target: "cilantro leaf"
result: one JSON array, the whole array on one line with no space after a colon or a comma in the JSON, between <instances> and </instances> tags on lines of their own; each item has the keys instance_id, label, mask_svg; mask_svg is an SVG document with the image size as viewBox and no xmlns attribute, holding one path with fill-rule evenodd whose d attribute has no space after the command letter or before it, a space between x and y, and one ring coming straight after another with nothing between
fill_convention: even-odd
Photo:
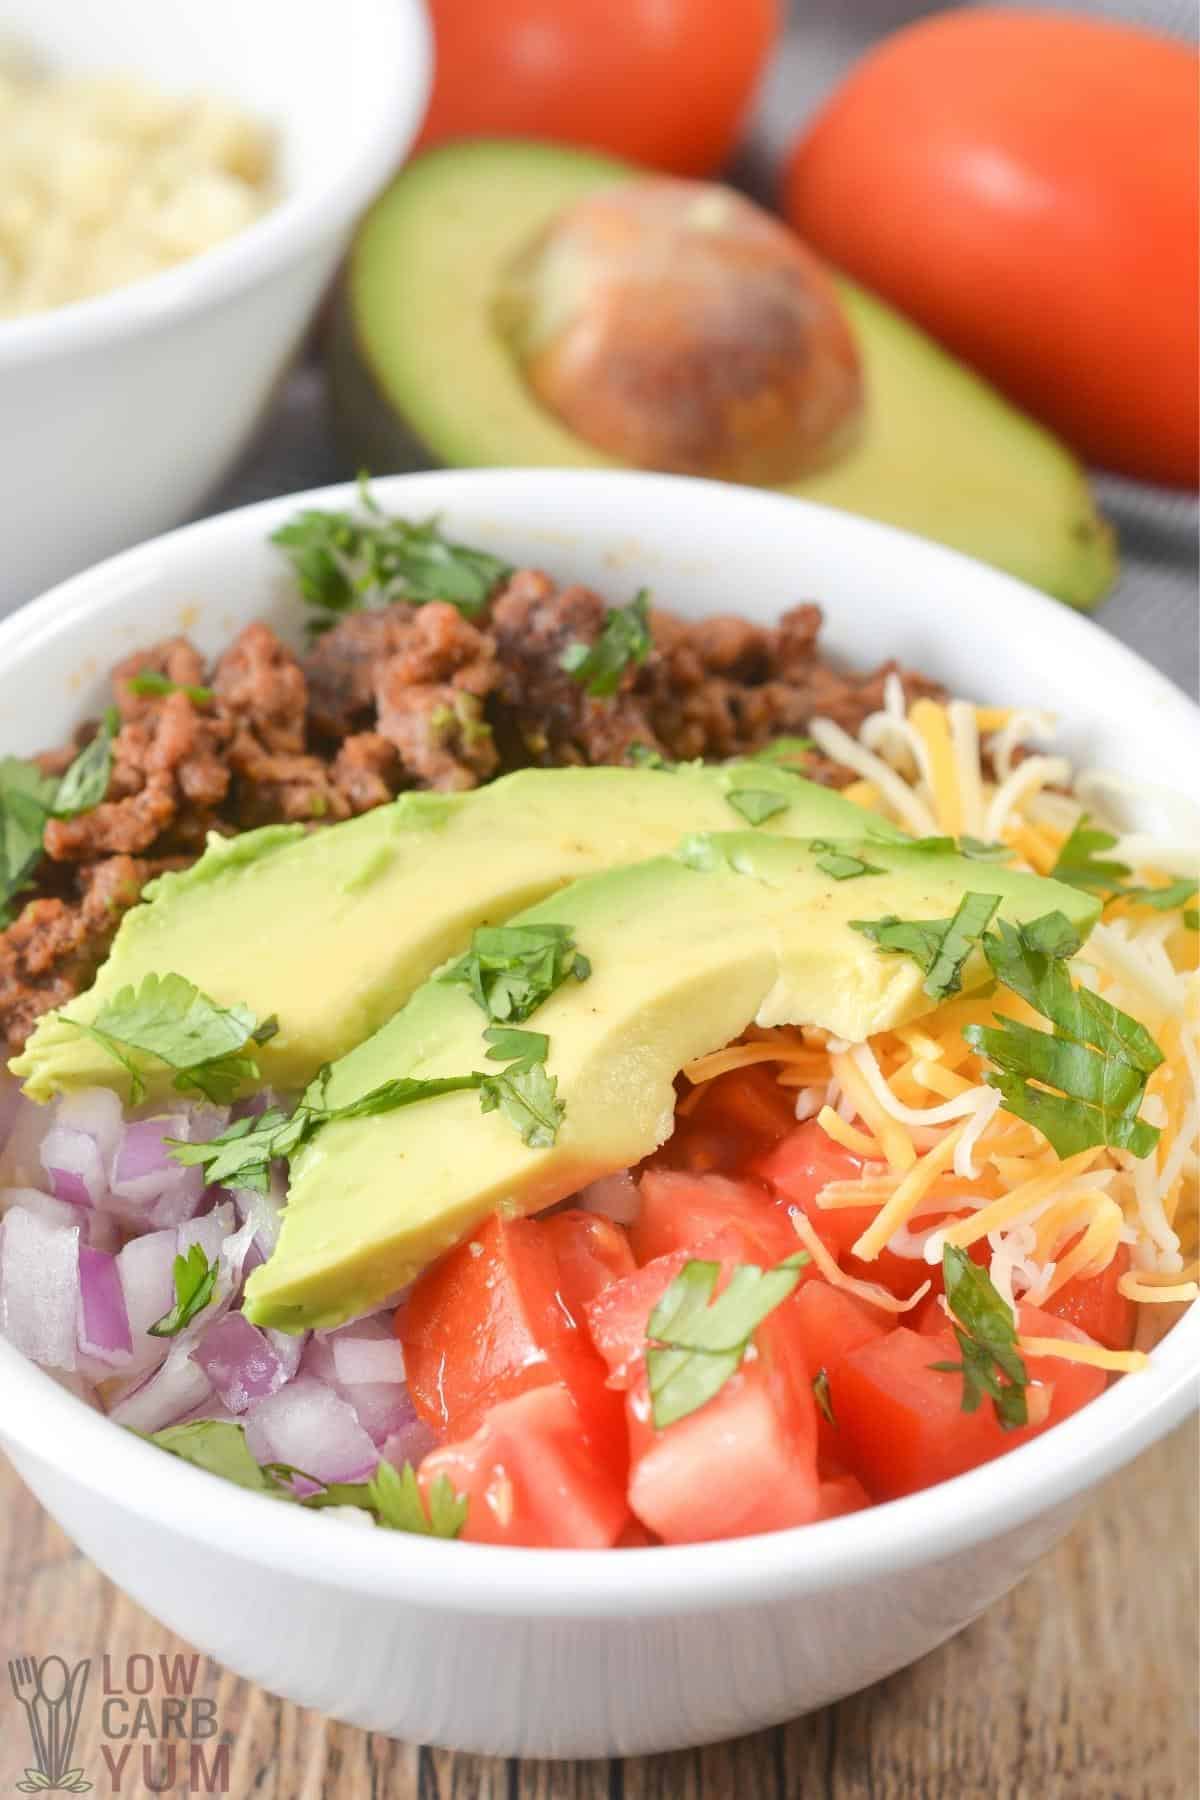
<instances>
[{"instance_id":1,"label":"cilantro leaf","mask_svg":"<svg viewBox=\"0 0 1200 1800\"><path fill-rule=\"evenodd\" d=\"M27 886L43 854L43 835L46 822L51 815L59 785L57 778L44 776L36 764L14 757L0 758L0 924L8 922L7 909L10 901Z\"/></svg>"},{"instance_id":2,"label":"cilantro leaf","mask_svg":"<svg viewBox=\"0 0 1200 1800\"><path fill-rule=\"evenodd\" d=\"M950 919L904 921L892 914L877 920L850 920L851 927L874 940L884 952L909 955L924 972L923 992L940 1001L961 990L962 969L973 945L980 941L1000 902L999 896L967 892Z\"/></svg>"},{"instance_id":3,"label":"cilantro leaf","mask_svg":"<svg viewBox=\"0 0 1200 1800\"><path fill-rule=\"evenodd\" d=\"M544 1063L549 1052L549 1039L546 1034L507 1027L488 1027L484 1032L485 1041L491 1046L486 1053L489 1059L503 1062Z\"/></svg>"},{"instance_id":4,"label":"cilantro leaf","mask_svg":"<svg viewBox=\"0 0 1200 1800\"><path fill-rule=\"evenodd\" d=\"M589 961L576 951L571 927L555 924L479 928L474 932L470 950L434 978L440 982L464 985L486 1016L497 1023L517 1023L527 1018L571 976L582 982L591 972Z\"/></svg>"},{"instance_id":5,"label":"cilantro leaf","mask_svg":"<svg viewBox=\"0 0 1200 1800\"><path fill-rule=\"evenodd\" d=\"M806 736L782 735L772 740L750 756L748 760L786 766L790 764L806 762L808 753L815 747L813 738Z\"/></svg>"},{"instance_id":6,"label":"cilantro leaf","mask_svg":"<svg viewBox=\"0 0 1200 1800\"><path fill-rule=\"evenodd\" d=\"M212 1140L194 1143L169 1138L165 1140L173 1159L187 1166L199 1166L204 1170L206 1184L268 1192L271 1161L291 1155L304 1138L310 1117L302 1108L290 1117L279 1108L268 1108L259 1118L247 1117L236 1120Z\"/></svg>"},{"instance_id":7,"label":"cilantro leaf","mask_svg":"<svg viewBox=\"0 0 1200 1800\"><path fill-rule=\"evenodd\" d=\"M1181 878L1161 886L1149 886L1130 883L1126 879L1132 872L1128 864L1096 854L1113 849L1119 841L1115 835L1089 825L1089 815L1083 814L1063 844L1051 874L1052 878L1101 896L1106 903L1118 899L1124 899L1163 911L1181 907L1197 892L1200 883L1190 878Z\"/></svg>"},{"instance_id":8,"label":"cilantro leaf","mask_svg":"<svg viewBox=\"0 0 1200 1800\"><path fill-rule=\"evenodd\" d=\"M381 1084L355 1100L324 1111L314 1109L309 1113L315 1127L325 1123L382 1114L451 1092L477 1089L485 1077L472 1073L461 1076L434 1078L397 1078Z\"/></svg>"},{"instance_id":9,"label":"cilantro leaf","mask_svg":"<svg viewBox=\"0 0 1200 1800\"><path fill-rule=\"evenodd\" d=\"M979 839L969 834L961 834L957 840L957 848L959 853L972 860L993 861L1010 861L1015 853L1008 845L1002 842L993 842Z\"/></svg>"},{"instance_id":10,"label":"cilantro leaf","mask_svg":"<svg viewBox=\"0 0 1200 1800\"><path fill-rule=\"evenodd\" d=\"M120 990L98 1011L92 1024L68 1021L100 1043L129 1071L135 1104L145 1095L142 1074L130 1050L151 1056L177 1071L174 1087L180 1092L198 1092L217 1103L229 1102L241 1087L257 1079L258 1067L246 1046L264 1042L278 1029L274 1018L260 1023L247 1006L220 1007L181 975L148 973L136 989L131 985Z\"/></svg>"},{"instance_id":11,"label":"cilantro leaf","mask_svg":"<svg viewBox=\"0 0 1200 1800\"><path fill-rule=\"evenodd\" d=\"M721 1273L720 1263L695 1259L685 1264L650 1314L647 1329L646 1365L654 1426L661 1430L694 1412L714 1397L740 1366L758 1326L794 1289L809 1255L802 1250L767 1271L755 1265L735 1266L720 1297L712 1298Z\"/></svg>"},{"instance_id":12,"label":"cilantro leaf","mask_svg":"<svg viewBox=\"0 0 1200 1800\"><path fill-rule=\"evenodd\" d=\"M549 1076L543 1062L517 1064L501 1073L479 1077L481 1111L487 1113L498 1108L517 1129L524 1143L531 1148L545 1148L554 1144L566 1110L564 1102L557 1095L557 1079Z\"/></svg>"},{"instance_id":13,"label":"cilantro leaf","mask_svg":"<svg viewBox=\"0 0 1200 1800\"><path fill-rule=\"evenodd\" d=\"M943 1274L947 1305L958 1322L953 1328L963 1361L958 1364L942 1362L929 1365L932 1369L963 1374L962 1411L975 1412L985 1397L990 1397L998 1421L1004 1430L1025 1426L1028 1417L1025 1393L1029 1377L1017 1347L1017 1333L1012 1311L996 1290L986 1270L974 1263L966 1251L948 1243L943 1249Z\"/></svg>"},{"instance_id":14,"label":"cilantro leaf","mask_svg":"<svg viewBox=\"0 0 1200 1800\"><path fill-rule=\"evenodd\" d=\"M729 791L726 796L729 805L752 825L758 825L779 813L788 809L790 802L786 795L766 789L743 788Z\"/></svg>"},{"instance_id":15,"label":"cilantro leaf","mask_svg":"<svg viewBox=\"0 0 1200 1800\"><path fill-rule=\"evenodd\" d=\"M663 772L673 772L680 766L670 761L659 751L644 743L633 743L627 747L623 760L628 766L657 770Z\"/></svg>"},{"instance_id":16,"label":"cilantro leaf","mask_svg":"<svg viewBox=\"0 0 1200 1800\"><path fill-rule=\"evenodd\" d=\"M196 1420L188 1423L172 1425L151 1433L135 1433L168 1453L248 1490L288 1498L272 1471L260 1466L246 1447L244 1425L230 1421Z\"/></svg>"},{"instance_id":17,"label":"cilantro leaf","mask_svg":"<svg viewBox=\"0 0 1200 1800\"><path fill-rule=\"evenodd\" d=\"M202 1246L194 1243L185 1254L177 1255L174 1260L173 1277L176 1300L171 1310L147 1328L149 1334L158 1337L174 1337L186 1327L211 1300L214 1290L219 1266L216 1260L210 1263Z\"/></svg>"},{"instance_id":18,"label":"cilantro leaf","mask_svg":"<svg viewBox=\"0 0 1200 1800\"><path fill-rule=\"evenodd\" d=\"M814 839L810 845L811 850L822 853L817 857L816 866L836 880L841 881L884 872L883 868L871 864L842 845Z\"/></svg>"},{"instance_id":19,"label":"cilantro leaf","mask_svg":"<svg viewBox=\"0 0 1200 1800\"><path fill-rule=\"evenodd\" d=\"M568 645L559 658L560 666L585 687L588 694L594 697L609 697L616 693L626 667L643 664L652 647L648 610L649 592L642 588L627 606L608 610L599 636L591 646L579 641Z\"/></svg>"},{"instance_id":20,"label":"cilantro leaf","mask_svg":"<svg viewBox=\"0 0 1200 1800\"><path fill-rule=\"evenodd\" d=\"M214 697L214 690L206 686L177 683L156 670L145 668L129 679L127 685L132 692L140 697L167 696L176 693L183 693L197 706L207 705Z\"/></svg>"},{"instance_id":21,"label":"cilantro leaf","mask_svg":"<svg viewBox=\"0 0 1200 1800\"><path fill-rule=\"evenodd\" d=\"M465 1496L456 1495L448 1477L443 1473L431 1484L428 1513L412 1465L408 1461L401 1472L391 1463L383 1459L366 1486L380 1524L390 1529L449 1539L457 1538L467 1519L467 1501Z\"/></svg>"},{"instance_id":22,"label":"cilantro leaf","mask_svg":"<svg viewBox=\"0 0 1200 1800\"><path fill-rule=\"evenodd\" d=\"M498 584L512 571L509 564L487 552L450 541L441 535L433 519L420 524L385 514L372 497L364 479L360 479L360 494L365 516L305 509L270 536L289 559L305 602L335 615L404 598L415 605L438 600L453 604L468 617L477 616Z\"/></svg>"},{"instance_id":23,"label":"cilantro leaf","mask_svg":"<svg viewBox=\"0 0 1200 1800\"><path fill-rule=\"evenodd\" d=\"M120 728L119 715L115 707L109 707L105 712L96 734L64 773L58 786L53 808L54 816L65 819L90 810L103 801L107 793L111 769L112 743Z\"/></svg>"},{"instance_id":24,"label":"cilantro leaf","mask_svg":"<svg viewBox=\"0 0 1200 1800\"><path fill-rule=\"evenodd\" d=\"M822 1366L812 1381L814 1397L819 1410L830 1425L837 1429L837 1421L834 1413L827 1370Z\"/></svg>"},{"instance_id":25,"label":"cilantro leaf","mask_svg":"<svg viewBox=\"0 0 1200 1800\"><path fill-rule=\"evenodd\" d=\"M999 1016L994 1026L970 1025L964 1031L965 1040L993 1063L984 1080L1001 1092L1006 1109L1039 1129L1062 1158L1101 1144L1121 1147L1142 1158L1153 1150L1160 1132L1137 1116L1148 1077L1162 1061L1162 1053L1144 1026L1089 990L1073 986L1066 960L1079 948L1079 936L1061 913L1051 913L1018 928L1001 919L998 931L984 938L984 950L996 978L1051 1022L1051 1033Z\"/></svg>"}]
</instances>

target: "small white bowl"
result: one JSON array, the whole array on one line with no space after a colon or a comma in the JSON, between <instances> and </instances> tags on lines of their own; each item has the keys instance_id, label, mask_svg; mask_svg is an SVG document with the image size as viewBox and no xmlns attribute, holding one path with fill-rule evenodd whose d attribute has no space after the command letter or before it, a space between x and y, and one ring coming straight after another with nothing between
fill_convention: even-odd
<instances>
[{"instance_id":1,"label":"small white bowl","mask_svg":"<svg viewBox=\"0 0 1200 1800\"><path fill-rule=\"evenodd\" d=\"M102 0L0 0L0 40L29 48L52 69L139 74L173 92L207 92L229 99L266 124L276 135L280 199L252 226L185 264L102 296L26 318L0 320L0 480L6 529L0 572L0 610L18 604L54 580L183 519L211 492L244 447L339 261L359 213L402 160L421 121L430 81L430 44L422 0L341 0L336 7L283 0Z\"/></svg>"},{"instance_id":2,"label":"small white bowl","mask_svg":"<svg viewBox=\"0 0 1200 1800\"><path fill-rule=\"evenodd\" d=\"M1198 1396L1200 1306L1194 1306L1155 1350L1149 1372L1126 1378L1056 1429L982 1469L902 1501L801 1530L693 1547L605 1552L502 1550L363 1529L231 1488L119 1430L0 1342L0 1435L26 1481L84 1550L144 1607L209 1654L270 1689L364 1727L479 1752L565 1757L648 1752L747 1732L837 1699L926 1653L1007 1590L1069 1526L1089 1490L1181 1419ZM726 608L766 622L807 596L827 606L829 647L861 666L893 653L968 696L1053 709L1067 720L1066 751L1152 782L1183 780L1200 765L1200 715L1169 682L1088 621L999 573L882 526L763 492L652 475L526 470L421 474L380 480L375 491L386 507L418 518L439 512L451 534L623 597L648 584L658 602L694 616ZM351 489L333 489L220 516L129 553L68 583L0 626L0 751L28 751L58 740L82 714L100 708L108 665L140 643L183 629L211 652L245 621L263 615L299 642L302 610L267 534L300 505L351 505Z\"/></svg>"}]
</instances>

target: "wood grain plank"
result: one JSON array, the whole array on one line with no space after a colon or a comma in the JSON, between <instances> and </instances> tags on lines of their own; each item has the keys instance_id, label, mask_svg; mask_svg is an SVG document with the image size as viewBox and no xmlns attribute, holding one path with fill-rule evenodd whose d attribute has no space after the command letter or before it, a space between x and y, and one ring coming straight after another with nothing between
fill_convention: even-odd
<instances>
[{"instance_id":1,"label":"wood grain plank","mask_svg":"<svg viewBox=\"0 0 1200 1800\"><path fill-rule=\"evenodd\" d=\"M908 1670L840 1704L772 1731L706 1749L615 1763L546 1764L477 1758L403 1744L329 1722L262 1692L202 1658L196 1692L213 1699L230 1760L230 1793L240 1800L709 1800L1052 1800L1195 1800L1200 1792L1200 1732L1196 1729L1198 1432L1193 1421L1107 1485L1071 1537L1020 1586L956 1639ZM185 1647L118 1593L87 1563L4 1465L0 1470L0 1638L4 1652L95 1657L187 1652ZM143 1772L139 1745L115 1788L102 1761L99 1707L86 1707L75 1756L95 1781L98 1800L116 1792L141 1800L157 1791L186 1800L191 1792L185 1763L170 1772L159 1748ZM25 1745L0 1694L0 1790L19 1777Z\"/></svg>"}]
</instances>

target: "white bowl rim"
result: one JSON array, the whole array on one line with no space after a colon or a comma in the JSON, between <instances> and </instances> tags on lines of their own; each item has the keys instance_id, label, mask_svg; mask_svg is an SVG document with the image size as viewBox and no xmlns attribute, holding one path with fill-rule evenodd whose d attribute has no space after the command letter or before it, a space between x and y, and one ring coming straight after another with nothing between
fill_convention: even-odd
<instances>
[{"instance_id":1,"label":"white bowl rim","mask_svg":"<svg viewBox=\"0 0 1200 1800\"><path fill-rule=\"evenodd\" d=\"M423 0L359 0L374 9L378 30L396 32L396 56L373 59L374 84L363 111L368 128L354 158L334 165L324 177L289 193L244 229L177 265L101 294L17 319L0 319L0 369L117 340L197 312L213 302L225 302L304 254L309 246L350 225L401 161L401 153L419 126L427 102L432 76L432 36Z\"/></svg>"},{"instance_id":2,"label":"white bowl rim","mask_svg":"<svg viewBox=\"0 0 1200 1800\"><path fill-rule=\"evenodd\" d=\"M1200 1306L1193 1304L1153 1352L1150 1370L1122 1380L1053 1430L982 1467L914 1495L831 1521L763 1535L691 1545L603 1551L518 1549L455 1543L351 1526L235 1487L120 1430L0 1338L0 1440L179 1537L334 1588L388 1596L435 1611L509 1616L606 1619L683 1616L844 1585L942 1560L1020 1528L1047 1510L1072 1502L1200 1406ZM919 558L978 588L990 586L1016 628L1040 623L1094 657L1101 648L1126 670L1130 693L1159 708L1168 703L1200 755L1200 712L1172 683L1086 618L996 570L895 528L837 513L838 529L874 537L896 557ZM119 595L121 573L137 574L149 555L161 571L194 540L272 527L285 510L349 507L357 488L349 482L265 501L194 523L109 559L72 578L0 623L0 656L49 627ZM380 477L371 485L384 504L399 506L428 488L443 506L448 485L470 502L519 479L535 493L546 482L584 489L704 488L762 509L799 507L828 520L832 509L775 494L639 471L460 470Z\"/></svg>"}]
</instances>

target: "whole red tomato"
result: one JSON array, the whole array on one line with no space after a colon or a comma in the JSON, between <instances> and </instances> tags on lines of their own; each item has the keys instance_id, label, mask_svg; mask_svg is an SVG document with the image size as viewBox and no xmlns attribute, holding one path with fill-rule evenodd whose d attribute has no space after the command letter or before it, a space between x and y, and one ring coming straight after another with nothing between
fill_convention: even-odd
<instances>
[{"instance_id":1,"label":"whole red tomato","mask_svg":"<svg viewBox=\"0 0 1200 1800\"><path fill-rule=\"evenodd\" d=\"M436 59L433 95L419 144L425 146L458 136L519 135L556 140L614 152L648 166L685 176L702 176L717 170L731 152L778 28L778 0L431 0Z\"/></svg>"},{"instance_id":2,"label":"whole red tomato","mask_svg":"<svg viewBox=\"0 0 1200 1800\"><path fill-rule=\"evenodd\" d=\"M1196 481L1198 450L1198 260L1200 65L1192 49L1136 28L1061 15L968 9L925 20L897 34L864 59L796 144L785 175L785 209L793 225L817 249L905 310L1091 459L1136 477L1188 487Z\"/></svg>"}]
</instances>

